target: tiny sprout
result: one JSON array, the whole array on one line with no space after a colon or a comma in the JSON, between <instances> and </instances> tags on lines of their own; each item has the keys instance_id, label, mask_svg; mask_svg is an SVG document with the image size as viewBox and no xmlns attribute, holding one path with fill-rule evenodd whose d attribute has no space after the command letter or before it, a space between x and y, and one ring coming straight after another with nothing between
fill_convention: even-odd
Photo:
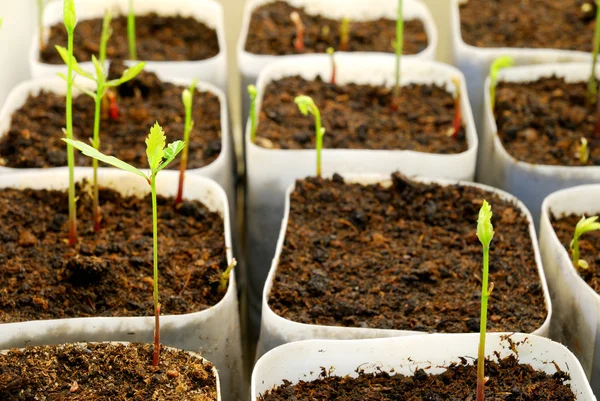
<instances>
[{"instance_id":1,"label":"tiny sprout","mask_svg":"<svg viewBox=\"0 0 600 401\"><path fill-rule=\"evenodd\" d=\"M454 77L452 79L456 91L455 100L455 113L453 123L452 136L454 139L458 138L458 133L459 133L462 121L461 100L461 91L460 82L458 78Z\"/></svg>"},{"instance_id":2,"label":"tiny sprout","mask_svg":"<svg viewBox=\"0 0 600 401\"><path fill-rule=\"evenodd\" d=\"M588 263L584 260L580 259L579 242L579 238L584 234L593 231L600 230L600 223L596 221L598 220L598 216L594 216L587 218L583 215L581 219L576 225L574 235L572 240L570 244L570 248L572 255L572 262L574 267L577 268L587 269L589 267Z\"/></svg>"},{"instance_id":3,"label":"tiny sprout","mask_svg":"<svg viewBox=\"0 0 600 401\"><path fill-rule=\"evenodd\" d=\"M150 175L144 173L140 170L112 156L108 156L102 153L98 150L82 142L69 139L62 140L78 149L85 155L96 159L112 166L137 175L147 180L151 187L153 218L153 263L155 322L153 366L157 366L159 362L160 352L160 307L158 289L158 220L156 186L156 177L159 172L168 166L183 149L185 145L183 141L176 141L170 144L166 145L166 137L162 128L157 122L151 129L146 141L146 150L148 162L150 169Z\"/></svg>"},{"instance_id":4,"label":"tiny sprout","mask_svg":"<svg viewBox=\"0 0 600 401\"><path fill-rule=\"evenodd\" d=\"M137 60L136 37L136 22L134 9L133 0L129 0L128 15L127 21L128 43L130 59L133 60Z\"/></svg>"},{"instance_id":5,"label":"tiny sprout","mask_svg":"<svg viewBox=\"0 0 600 401\"><path fill-rule=\"evenodd\" d=\"M222 274L220 280L218 289L219 293L225 293L227 289L227 287L231 273L233 269L237 264L237 263L236 259L232 259L232 261L227 268Z\"/></svg>"},{"instance_id":6,"label":"tiny sprout","mask_svg":"<svg viewBox=\"0 0 600 401\"><path fill-rule=\"evenodd\" d=\"M396 55L395 74L394 98L398 98L400 91L401 65L401 58L403 51L403 30L404 26L403 15L403 0L398 0L397 18L396 25L396 32L395 51Z\"/></svg>"},{"instance_id":7,"label":"tiny sprout","mask_svg":"<svg viewBox=\"0 0 600 401\"><path fill-rule=\"evenodd\" d=\"M298 12L294 11L290 14L290 19L294 24L296 28L296 37L294 41L294 47L298 52L302 52L304 49L304 34L305 28L303 23Z\"/></svg>"},{"instance_id":8,"label":"tiny sprout","mask_svg":"<svg viewBox=\"0 0 600 401\"><path fill-rule=\"evenodd\" d=\"M181 157L180 168L179 187L177 196L175 202L175 208L183 202L183 193L184 177L187 166L188 158L190 133L194 126L194 122L192 118L192 112L193 98L197 82L194 78L189 88L184 90L182 94L182 102L184 106L185 112L184 139L184 144L185 146Z\"/></svg>"},{"instance_id":9,"label":"tiny sprout","mask_svg":"<svg viewBox=\"0 0 600 401\"><path fill-rule=\"evenodd\" d=\"M316 165L316 173L319 178L321 175L321 155L323 143L323 137L325 133L325 128L322 128L321 123L321 119L320 112L318 108L315 104L312 98L308 96L297 96L295 99L295 103L296 103L300 111L303 115L313 114L315 117L316 145L317 160Z\"/></svg>"},{"instance_id":10,"label":"tiny sprout","mask_svg":"<svg viewBox=\"0 0 600 401\"><path fill-rule=\"evenodd\" d=\"M490 87L490 99L492 111L494 110L495 104L495 94L497 83L498 75L500 70L514 65L515 63L514 58L507 56L502 56L494 60L490 68L490 80L491 78Z\"/></svg>"},{"instance_id":11,"label":"tiny sprout","mask_svg":"<svg viewBox=\"0 0 600 401\"><path fill-rule=\"evenodd\" d=\"M487 313L488 299L492 292L494 284L488 285L489 275L489 254L490 244L494 235L493 227L491 222L492 214L491 206L485 199L478 215L477 228L477 235L483 247L483 264L482 285L481 306L480 329L480 339L478 353L477 380L477 401L484 401L484 393L485 377L484 373L485 359L485 346L487 322Z\"/></svg>"},{"instance_id":12,"label":"tiny sprout","mask_svg":"<svg viewBox=\"0 0 600 401\"><path fill-rule=\"evenodd\" d=\"M587 94L588 96L587 98L588 104L593 104L596 100L596 96L598 92L598 85L596 75L596 69L598 53L600 49L600 0L595 0L597 8L596 9L596 18L594 39L593 43L592 60L592 66L590 76L588 82Z\"/></svg>"},{"instance_id":13,"label":"tiny sprout","mask_svg":"<svg viewBox=\"0 0 600 401\"><path fill-rule=\"evenodd\" d=\"M340 29L340 39L339 50L342 51L346 51L348 48L349 40L350 22L349 18L345 17L341 20L339 31Z\"/></svg>"},{"instance_id":14,"label":"tiny sprout","mask_svg":"<svg viewBox=\"0 0 600 401\"><path fill-rule=\"evenodd\" d=\"M337 71L335 59L335 51L332 47L328 47L326 51L330 55L331 67L331 78L330 83L335 85L336 81L336 71Z\"/></svg>"},{"instance_id":15,"label":"tiny sprout","mask_svg":"<svg viewBox=\"0 0 600 401\"><path fill-rule=\"evenodd\" d=\"M247 88L249 95L251 103L250 104L250 124L251 134L250 138L252 143L256 142L257 121L256 110L256 106L257 90L255 86L251 84Z\"/></svg>"},{"instance_id":16,"label":"tiny sprout","mask_svg":"<svg viewBox=\"0 0 600 401\"><path fill-rule=\"evenodd\" d=\"M583 137L580 140L580 144L578 148L577 156L580 162L585 165L588 161L590 152L589 150L587 138Z\"/></svg>"}]
</instances>

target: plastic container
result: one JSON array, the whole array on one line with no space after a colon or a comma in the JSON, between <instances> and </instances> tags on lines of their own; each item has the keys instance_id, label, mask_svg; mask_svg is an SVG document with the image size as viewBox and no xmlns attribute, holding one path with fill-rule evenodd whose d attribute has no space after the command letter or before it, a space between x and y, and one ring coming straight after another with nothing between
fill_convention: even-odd
<instances>
[{"instance_id":1,"label":"plastic container","mask_svg":"<svg viewBox=\"0 0 600 401\"><path fill-rule=\"evenodd\" d=\"M190 16L216 30L219 44L219 53L215 56L206 60L192 61L163 62L151 61L146 63L146 69L156 73L161 78L181 78L190 80L194 78L214 84L223 90L227 90L227 80L226 76L227 64L225 33L222 6L215 0L146 0L133 2L136 15L141 15L151 12L164 16ZM79 21L96 18L103 18L106 8L111 8L113 18L119 15L127 15L129 0L77 0L76 5L76 12ZM66 73L66 65L47 64L40 61L39 36L41 32L36 31L31 45L29 58L31 77L36 78L55 76L59 72ZM47 41L50 27L63 21L63 1L52 1L45 7L43 18L43 24L46 29L42 34L45 42ZM89 71L94 71L93 63L89 62L81 62L81 67Z\"/></svg>"},{"instance_id":2,"label":"plastic container","mask_svg":"<svg viewBox=\"0 0 600 401\"><path fill-rule=\"evenodd\" d=\"M245 396L242 366L241 344L237 294L234 275L233 274L227 292L219 303L204 311L182 315L166 315L161 317L161 342L165 345L184 350L197 352L214 363L220 373L224 400L241 400ZM21 348L30 345L46 345L66 343L116 341L153 343L154 316L142 317L100 317L60 319L0 324L0 349ZM232 260L230 224L226 193L213 180L191 175L186 178L184 189L185 198L200 201L210 209L221 214L224 221L228 264ZM0 176L0 188L66 189L68 185L68 171L63 171L26 172ZM99 184L117 190L126 195L149 193L150 187L144 179L133 174L112 169L105 169L99 175ZM157 178L157 193L166 196L175 196L178 188L178 172L162 171ZM76 180L92 177L92 169L76 169Z\"/></svg>"},{"instance_id":3,"label":"plastic container","mask_svg":"<svg viewBox=\"0 0 600 401\"><path fill-rule=\"evenodd\" d=\"M600 182L600 166L565 166L537 165L517 160L507 153L498 136L496 122L491 108L489 90L490 84L489 77L484 87L485 99L485 114L484 125L480 140L480 152L482 162L479 166L478 173L478 180L511 193L521 200L531 212L535 222L539 223L541 203L547 195L557 190L583 184ZM526 66L509 68L501 70L498 77L498 81L521 82L533 81L542 77L555 75L559 77L563 77L569 82L588 80L591 65L584 63L570 63L568 64L551 64L535 66Z\"/></svg>"},{"instance_id":4,"label":"plastic container","mask_svg":"<svg viewBox=\"0 0 600 401\"><path fill-rule=\"evenodd\" d=\"M332 340L316 340L297 342L281 346L269 352L256 363L252 376L251 389L251 399L255 400L266 391L282 384L284 379L293 383L316 380L321 373L321 367L328 369L333 375L357 377L357 368L363 369L368 373L382 371L412 376L419 367L430 373L442 373L450 363L460 363L463 358L472 363L477 356L479 338L478 334L437 334L396 338L342 341ZM535 369L552 375L559 369L570 374L571 380L567 382L579 401L596 401L595 397L576 358L563 346L544 338L529 334L513 334L509 337L516 346L520 363L529 364ZM486 339L486 357L495 358L494 351L503 358L513 354L506 335L491 332ZM472 396L474 400L476 389L474 386Z\"/></svg>"},{"instance_id":5,"label":"plastic container","mask_svg":"<svg viewBox=\"0 0 600 401\"><path fill-rule=\"evenodd\" d=\"M358 339L405 336L426 333L415 331L366 328L357 328L305 324L292 321L276 314L270 307L267 302L275 277L287 229L290 205L290 196L296 185L291 185L288 189L286 197L285 213L282 224L275 254L263 293L261 331L257 351L259 356L276 347L290 342L313 339ZM436 183L442 185L456 185L476 187L497 194L500 198L514 203L529 220L529 229L540 280L544 293L547 316L544 322L533 334L548 337L552 313L552 306L543 269L534 226L529 211L518 199L511 195L493 188L477 184L435 179L417 179L417 181L428 183ZM359 174L361 175L344 175L345 182L366 185L379 183L385 186L393 185L389 176Z\"/></svg>"},{"instance_id":6,"label":"plastic container","mask_svg":"<svg viewBox=\"0 0 600 401\"><path fill-rule=\"evenodd\" d=\"M591 379L594 390L598 393L600 389L600 297L580 276L572 264L570 255L558 238L550 222L551 215L557 216L572 214L591 216L600 213L600 206L596 201L600 195L600 185L584 185L559 191L547 196L543 203L540 230L540 244L543 262L553 303L555 317L551 326L551 334L552 338L566 345L579 359L587 376Z\"/></svg>"}]
</instances>

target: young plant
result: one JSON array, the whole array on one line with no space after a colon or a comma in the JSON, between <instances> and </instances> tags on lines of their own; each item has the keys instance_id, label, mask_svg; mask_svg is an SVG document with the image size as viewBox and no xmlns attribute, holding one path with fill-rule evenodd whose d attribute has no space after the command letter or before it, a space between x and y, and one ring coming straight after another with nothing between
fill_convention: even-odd
<instances>
[{"instance_id":1,"label":"young plant","mask_svg":"<svg viewBox=\"0 0 600 401\"><path fill-rule=\"evenodd\" d=\"M136 20L135 16L133 0L129 0L128 14L127 23L128 43L129 51L129 55L131 60L137 60L136 37Z\"/></svg>"},{"instance_id":2,"label":"young plant","mask_svg":"<svg viewBox=\"0 0 600 401\"><path fill-rule=\"evenodd\" d=\"M218 289L219 293L225 293L227 289L227 287L231 273L233 269L237 264L237 263L236 259L232 259L232 262L222 274L220 280Z\"/></svg>"},{"instance_id":3,"label":"young plant","mask_svg":"<svg viewBox=\"0 0 600 401\"><path fill-rule=\"evenodd\" d=\"M452 79L456 91L455 100L455 113L453 121L452 136L455 140L458 136L462 121L461 100L461 95L460 82L458 78L454 77Z\"/></svg>"},{"instance_id":4,"label":"young plant","mask_svg":"<svg viewBox=\"0 0 600 401\"><path fill-rule=\"evenodd\" d=\"M180 165L180 172L178 193L175 202L175 207L179 206L183 200L183 193L184 177L187 166L189 147L189 141L191 130L193 129L194 123L192 116L192 112L193 98L197 82L194 78L189 88L184 90L182 94L182 100L185 110L184 140L185 146L182 155Z\"/></svg>"},{"instance_id":5,"label":"young plant","mask_svg":"<svg viewBox=\"0 0 600 401\"><path fill-rule=\"evenodd\" d=\"M581 164L585 165L588 161L590 152L589 151L588 142L586 138L582 137L580 140L580 145L578 146L578 150L577 155L579 160Z\"/></svg>"},{"instance_id":6,"label":"young plant","mask_svg":"<svg viewBox=\"0 0 600 401\"><path fill-rule=\"evenodd\" d=\"M501 69L509 67L514 65L515 63L514 59L508 56L501 56L495 60L492 64L490 68L490 99L492 111L494 110L495 104L495 94L497 83L498 74Z\"/></svg>"},{"instance_id":7,"label":"young plant","mask_svg":"<svg viewBox=\"0 0 600 401\"><path fill-rule=\"evenodd\" d=\"M594 39L593 43L592 58L592 66L587 88L587 98L588 104L593 104L596 102L596 98L598 91L598 84L596 76L596 68L598 53L600 49L600 0L595 0L596 4L596 18Z\"/></svg>"},{"instance_id":8,"label":"young plant","mask_svg":"<svg viewBox=\"0 0 600 401\"><path fill-rule=\"evenodd\" d=\"M341 21L340 26L340 39L339 50L341 51L345 51L348 49L349 39L350 22L349 18L344 17Z\"/></svg>"},{"instance_id":9,"label":"young plant","mask_svg":"<svg viewBox=\"0 0 600 401\"><path fill-rule=\"evenodd\" d=\"M329 53L331 64L331 78L330 83L335 85L336 81L336 71L337 71L335 59L335 51L332 47L330 47L326 50L328 55Z\"/></svg>"},{"instance_id":10,"label":"young plant","mask_svg":"<svg viewBox=\"0 0 600 401\"><path fill-rule=\"evenodd\" d=\"M153 366L158 366L160 355L160 308L158 288L158 220L156 186L156 177L159 172L168 166L183 149L185 145L183 141L176 141L166 146L166 137L162 128L157 122L151 129L146 141L146 152L150 171L148 175L136 168L112 156L107 156L96 149L82 142L69 139L63 139L64 141L78 149L85 155L93 158L117 168L130 172L144 178L149 184L151 188L153 219L153 264L154 290L153 294L155 313L154 347L153 362Z\"/></svg>"},{"instance_id":11,"label":"young plant","mask_svg":"<svg viewBox=\"0 0 600 401\"><path fill-rule=\"evenodd\" d=\"M478 215L477 230L477 235L483 247L483 268L482 283L481 306L480 329L480 337L478 353L477 380L477 392L476 401L484 401L484 393L485 377L484 373L485 359L485 346L487 322L487 311L488 299L494 287L493 282L488 287L489 273L489 254L490 244L494 235L493 227L491 222L492 214L491 206L485 199Z\"/></svg>"},{"instance_id":12,"label":"young plant","mask_svg":"<svg viewBox=\"0 0 600 401\"><path fill-rule=\"evenodd\" d=\"M290 14L290 19L294 24L296 28L296 37L294 41L294 47L298 52L302 52L304 49L304 36L305 28L303 23L298 12L294 11Z\"/></svg>"},{"instance_id":13,"label":"young plant","mask_svg":"<svg viewBox=\"0 0 600 401\"><path fill-rule=\"evenodd\" d=\"M44 50L46 46L46 45L43 39L44 26L43 25L43 15L45 4L45 0L37 0L37 18L39 37L39 42L40 50Z\"/></svg>"},{"instance_id":14,"label":"young plant","mask_svg":"<svg viewBox=\"0 0 600 401\"><path fill-rule=\"evenodd\" d=\"M316 165L316 173L318 177L321 177L321 155L323 143L323 137L325 133L325 128L322 127L321 123L321 119L320 112L318 108L311 97L302 95L295 98L295 102L297 105L301 113L306 116L310 113L315 117L316 145L316 152L317 156Z\"/></svg>"},{"instance_id":15,"label":"young plant","mask_svg":"<svg viewBox=\"0 0 600 401\"><path fill-rule=\"evenodd\" d=\"M396 37L395 50L396 54L395 73L395 80L394 93L393 91L394 98L398 98L400 92L401 62L401 58L403 51L403 28L404 24L403 17L403 0L398 0L397 18L396 25Z\"/></svg>"},{"instance_id":16,"label":"young plant","mask_svg":"<svg viewBox=\"0 0 600 401\"><path fill-rule=\"evenodd\" d=\"M573 239L570 244L570 248L572 255L572 260L573 266L577 269L581 268L584 269L588 269L589 265L584 259L580 259L579 242L579 238L584 234L593 231L600 230L600 223L596 221L598 220L598 216L594 216L587 218L583 215L581 219L576 225L574 234Z\"/></svg>"},{"instance_id":17,"label":"young plant","mask_svg":"<svg viewBox=\"0 0 600 401\"><path fill-rule=\"evenodd\" d=\"M257 90L255 86L251 84L247 88L250 99L250 118L251 128L250 126L251 131L250 138L252 143L256 142L257 121L256 110L256 104Z\"/></svg>"}]
</instances>

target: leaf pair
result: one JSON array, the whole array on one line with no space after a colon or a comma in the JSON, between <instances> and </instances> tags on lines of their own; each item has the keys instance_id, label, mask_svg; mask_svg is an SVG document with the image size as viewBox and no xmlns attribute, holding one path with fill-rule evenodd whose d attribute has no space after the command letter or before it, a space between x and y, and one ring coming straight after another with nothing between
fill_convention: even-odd
<instances>
[{"instance_id":1,"label":"leaf pair","mask_svg":"<svg viewBox=\"0 0 600 401\"><path fill-rule=\"evenodd\" d=\"M579 238L584 234L593 231L600 230L600 223L596 221L598 220L598 216L594 216L587 218L583 215L581 219L577 224L575 230L573 239L570 244L570 248L572 253L572 261L574 266L585 269L589 267L588 263L584 260L579 258Z\"/></svg>"}]
</instances>

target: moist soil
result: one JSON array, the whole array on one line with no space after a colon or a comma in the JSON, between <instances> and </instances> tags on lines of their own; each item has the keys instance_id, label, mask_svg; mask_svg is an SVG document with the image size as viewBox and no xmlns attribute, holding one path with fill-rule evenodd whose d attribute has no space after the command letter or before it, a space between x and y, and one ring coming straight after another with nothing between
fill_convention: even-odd
<instances>
[{"instance_id":1,"label":"moist soil","mask_svg":"<svg viewBox=\"0 0 600 401\"><path fill-rule=\"evenodd\" d=\"M173 16L160 16L154 13L136 17L136 48L138 60L155 61L192 61L203 60L216 56L219 52L219 44L216 31L191 17ZM91 61L92 55L98 55L103 22L101 18L78 21L74 35L74 56L80 62ZM107 57L112 60L129 60L129 51L127 33L127 16L119 16L112 20L113 33L107 44ZM48 41L40 53L40 60L45 63L54 64L63 64L63 60L55 49L56 45L67 47L67 33L63 24L59 23L50 28Z\"/></svg>"},{"instance_id":2,"label":"moist soil","mask_svg":"<svg viewBox=\"0 0 600 401\"><path fill-rule=\"evenodd\" d=\"M580 275L593 290L600 294L600 231L592 231L585 234L579 238L580 258L585 260L589 265L589 269L577 269ZM570 245L575 229L576 225L581 219L581 215L556 216L551 213L551 223L560 241L566 249L571 259Z\"/></svg>"},{"instance_id":3,"label":"moist soil","mask_svg":"<svg viewBox=\"0 0 600 401\"><path fill-rule=\"evenodd\" d=\"M325 53L329 46L339 51L340 41L340 27L341 21L307 13L303 7L295 7L284 1L276 1L256 8L252 14L246 41L245 50L250 53L262 55L285 55L309 53ZM346 51L379 52L395 52L393 44L396 38L396 20L380 18L376 20L366 21L349 21L349 39ZM404 54L418 54L428 47L428 38L423 23L419 20L404 20ZM296 29L290 18L290 14L294 11L298 13L305 27L304 38L304 51L298 51L293 45L296 38Z\"/></svg>"},{"instance_id":4,"label":"moist soil","mask_svg":"<svg viewBox=\"0 0 600 401\"><path fill-rule=\"evenodd\" d=\"M506 151L513 157L524 162L543 165L582 166L600 165L600 134L596 134L596 125L599 115L596 104L588 105L586 101L587 93L587 82L568 83L562 78L552 76L529 82L516 83L508 82L500 82L496 88L495 118L498 129L498 134ZM589 159L584 164L579 158L579 148L582 136L588 140Z\"/></svg>"},{"instance_id":5,"label":"moist soil","mask_svg":"<svg viewBox=\"0 0 600 401\"><path fill-rule=\"evenodd\" d=\"M358 370L358 377L344 376L329 376L323 367L320 379L310 382L302 381L294 384L284 379L284 384L258 397L259 401L304 400L374 401L395 400L417 401L428 400L475 400L477 381L477 364L468 364L464 357L462 362L450 365L442 374L429 374L423 369L417 369L413 376L383 372L369 374ZM489 378L485 386L485 399L491 401L519 400L524 401L554 400L568 401L577 400L569 385L564 383L570 379L567 373L559 371L551 375L536 370L529 365L519 364L514 355L503 359L487 360L485 366L485 374Z\"/></svg>"},{"instance_id":6,"label":"moist soil","mask_svg":"<svg viewBox=\"0 0 600 401\"><path fill-rule=\"evenodd\" d=\"M596 10L595 2L590 0L468 0L460 8L461 33L463 41L469 45L484 48L500 48L504 47L519 48L542 48L585 51L589 53L592 49ZM584 4L591 6L588 10Z\"/></svg>"},{"instance_id":7,"label":"moist soil","mask_svg":"<svg viewBox=\"0 0 600 401\"><path fill-rule=\"evenodd\" d=\"M151 200L149 195L143 198L121 195L113 190L101 189L102 229L98 234L93 229L91 186L86 183L77 187L79 243L73 248L68 245L68 198L65 191L0 189L0 218L3 223L0 227L0 322L6 322L81 317L112 316L153 316L153 271L152 246L153 238ZM218 290L220 275L227 267L223 220L217 213L211 212L198 201L186 201L177 210L173 207L174 199L158 196L159 234L159 287L163 314L182 314L201 311L215 305L224 296Z\"/></svg>"},{"instance_id":8,"label":"moist soil","mask_svg":"<svg viewBox=\"0 0 600 401\"><path fill-rule=\"evenodd\" d=\"M103 114L100 131L101 151L141 168L148 168L145 140L152 125L158 121L164 129L168 142L184 138L185 110L180 96L185 87L162 82L152 73L142 72L137 78L119 87L117 97L119 115L115 120L109 112ZM65 97L42 90L38 95L29 96L24 105L13 113L9 130L0 140L0 165L15 168L41 168L67 166L67 150L63 141L65 122ZM200 168L211 163L219 156L221 149L221 111L218 97L212 93L195 90L192 113L195 124L190 134L188 169ZM90 96L82 94L73 98L73 122L74 136L87 143L93 132L95 106L94 101ZM91 166L92 160L77 151L75 165L80 166ZM112 79L119 77L124 69L123 64L113 64L109 74ZM169 168L179 169L179 156Z\"/></svg>"},{"instance_id":9,"label":"moist soil","mask_svg":"<svg viewBox=\"0 0 600 401\"><path fill-rule=\"evenodd\" d=\"M113 401L111 400L209 401L218 399L216 378L211 364L181 351L162 348L160 364L156 367L152 366L153 346L148 344L97 344L69 344L57 346L30 347L23 350L11 350L5 355L0 355L0 399L7 401L44 400L78 400Z\"/></svg>"},{"instance_id":10,"label":"moist soil","mask_svg":"<svg viewBox=\"0 0 600 401\"><path fill-rule=\"evenodd\" d=\"M527 221L517 206L481 189L461 186L443 186L414 182L394 173L391 186L346 184L341 176L335 175L333 179L309 178L297 181L292 194L288 226L273 286L268 298L269 305L278 315L296 322L319 325L454 333L479 332L482 259L482 247L476 235L476 224L478 212L485 198L492 205L495 236L491 244L490 265L490 280L495 286L489 302L488 315L488 330L529 333L541 327L547 314Z\"/></svg>"},{"instance_id":11,"label":"moist soil","mask_svg":"<svg viewBox=\"0 0 600 401\"><path fill-rule=\"evenodd\" d=\"M460 153L469 149L463 124L456 139L447 134L453 132L453 122L455 111L455 99L445 88L435 85L419 85L413 84L402 86L399 99L394 100L391 88L383 86L361 85L356 84L334 85L324 81L320 76L313 80L306 80L299 76L292 76L268 83L263 99L257 130L257 144L267 148L290 149L315 149L315 134L314 117L302 115L294 101L297 95L309 95L319 108L326 133L323 139L323 148L397 150L410 150L429 153L450 154ZM399 105L394 109L393 104Z\"/></svg>"}]
</instances>

